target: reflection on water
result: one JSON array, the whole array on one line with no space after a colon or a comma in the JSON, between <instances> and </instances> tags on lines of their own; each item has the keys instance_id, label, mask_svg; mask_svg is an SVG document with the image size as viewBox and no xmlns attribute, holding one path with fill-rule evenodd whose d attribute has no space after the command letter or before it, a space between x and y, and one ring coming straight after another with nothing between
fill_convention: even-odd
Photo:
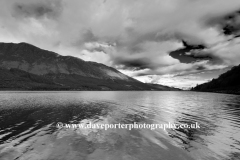
<instances>
[{"instance_id":1,"label":"reflection on water","mask_svg":"<svg viewBox=\"0 0 240 160\"><path fill-rule=\"evenodd\" d=\"M240 160L240 97L235 95L230 95L207 93L183 92L15 92L0 92L0 159L3 160L189 160ZM71 123L84 123L88 122L108 124L121 123L127 124L137 122L137 123L160 124L171 122L172 123L184 123L191 124L195 122L200 123L200 129L168 129L165 131L161 129L152 130L148 129L110 129L106 131L99 129L56 129L56 122Z\"/></svg>"}]
</instances>

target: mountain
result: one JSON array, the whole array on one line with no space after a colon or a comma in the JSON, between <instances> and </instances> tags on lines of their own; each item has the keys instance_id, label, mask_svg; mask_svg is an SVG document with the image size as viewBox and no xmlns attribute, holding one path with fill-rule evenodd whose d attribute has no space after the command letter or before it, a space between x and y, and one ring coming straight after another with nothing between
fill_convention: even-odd
<instances>
[{"instance_id":1,"label":"mountain","mask_svg":"<svg viewBox=\"0 0 240 160\"><path fill-rule=\"evenodd\" d=\"M91 62L87 62L78 58L70 56L62 56L56 53L50 51L44 50L30 44L24 43L0 43L0 90L175 90L169 87L163 86L160 88L156 86L140 82L132 78L127 76L115 69L99 63Z\"/></svg>"},{"instance_id":2,"label":"mountain","mask_svg":"<svg viewBox=\"0 0 240 160\"><path fill-rule=\"evenodd\" d=\"M236 94L240 94L240 65L232 68L232 69L221 75L216 79L214 79L209 82L199 85L195 86L197 87L192 88L193 91L199 91L214 92L223 93Z\"/></svg>"},{"instance_id":3,"label":"mountain","mask_svg":"<svg viewBox=\"0 0 240 160\"><path fill-rule=\"evenodd\" d=\"M17 69L13 69L7 70L9 69L0 68L0 90L39 90L37 89L44 90L52 89L57 90L65 90L68 88L59 85L48 79L41 76L36 75Z\"/></svg>"},{"instance_id":4,"label":"mountain","mask_svg":"<svg viewBox=\"0 0 240 160\"><path fill-rule=\"evenodd\" d=\"M154 84L148 83L148 85L149 85L160 90L164 90L173 91L180 91L182 90L177 88L171 87L170 87L158 84Z\"/></svg>"},{"instance_id":5,"label":"mountain","mask_svg":"<svg viewBox=\"0 0 240 160\"><path fill-rule=\"evenodd\" d=\"M104 65L92 62L86 62L78 58L73 57L69 56L61 56L53 52L43 50L32 45L25 43L14 44L12 43L0 43L0 66L6 68L17 68L24 71L35 74L39 75L52 74L73 74L101 79L119 79L127 81L137 81L119 72L115 69L108 67Z\"/></svg>"}]
</instances>

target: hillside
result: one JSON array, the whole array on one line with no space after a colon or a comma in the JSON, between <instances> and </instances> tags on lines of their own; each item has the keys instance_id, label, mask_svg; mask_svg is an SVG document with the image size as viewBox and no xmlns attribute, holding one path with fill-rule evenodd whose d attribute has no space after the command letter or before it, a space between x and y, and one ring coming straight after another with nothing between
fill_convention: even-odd
<instances>
[{"instance_id":1,"label":"hillside","mask_svg":"<svg viewBox=\"0 0 240 160\"><path fill-rule=\"evenodd\" d=\"M172 88L164 86L161 87L143 83L127 76L115 69L99 63L91 62L87 62L75 57L67 56L62 56L56 53L41 49L32 45L25 43L13 44L15 43L0 43L0 90L176 90Z\"/></svg>"},{"instance_id":2,"label":"hillside","mask_svg":"<svg viewBox=\"0 0 240 160\"><path fill-rule=\"evenodd\" d=\"M195 91L199 91L214 92L223 93L236 94L240 94L240 65L234 67L229 71L219 76L219 78L215 79L212 80L212 81L199 85L198 85L191 90Z\"/></svg>"},{"instance_id":3,"label":"hillside","mask_svg":"<svg viewBox=\"0 0 240 160\"><path fill-rule=\"evenodd\" d=\"M25 43L13 44L15 43L0 43L0 67L7 68L15 68L31 73L38 75L53 74L73 74L101 79L120 79L128 81L137 81L125 75L110 67L92 62L86 62L78 58L69 56L62 56L56 53L41 49L32 45Z\"/></svg>"},{"instance_id":4,"label":"hillside","mask_svg":"<svg viewBox=\"0 0 240 160\"><path fill-rule=\"evenodd\" d=\"M154 84L148 83L148 85L149 85L160 90L164 90L173 91L179 91L182 90L177 88L165 86L158 84Z\"/></svg>"}]
</instances>

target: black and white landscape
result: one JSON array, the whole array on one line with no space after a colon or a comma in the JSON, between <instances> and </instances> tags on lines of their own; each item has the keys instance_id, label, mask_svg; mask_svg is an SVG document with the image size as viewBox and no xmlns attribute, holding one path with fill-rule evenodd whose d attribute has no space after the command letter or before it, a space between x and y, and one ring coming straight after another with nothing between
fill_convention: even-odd
<instances>
[{"instance_id":1,"label":"black and white landscape","mask_svg":"<svg viewBox=\"0 0 240 160\"><path fill-rule=\"evenodd\" d=\"M0 86L2 90L180 90L160 85L145 84L130 77L125 75L114 68L95 62L87 62L75 57L69 56L62 56L53 52L47 51L25 43L14 44L10 43L0 43L0 50L1 54L0 56L1 76L0 80L1 82Z\"/></svg>"},{"instance_id":2,"label":"black and white landscape","mask_svg":"<svg viewBox=\"0 0 240 160\"><path fill-rule=\"evenodd\" d=\"M0 0L0 153L0 160L240 160L240 4L240 0L86 0ZM146 124L150 125L161 124L199 124L201 128L170 128L164 129L134 128L130 130L126 128L114 128L106 130L97 128L73 129L59 128L58 124Z\"/></svg>"}]
</instances>

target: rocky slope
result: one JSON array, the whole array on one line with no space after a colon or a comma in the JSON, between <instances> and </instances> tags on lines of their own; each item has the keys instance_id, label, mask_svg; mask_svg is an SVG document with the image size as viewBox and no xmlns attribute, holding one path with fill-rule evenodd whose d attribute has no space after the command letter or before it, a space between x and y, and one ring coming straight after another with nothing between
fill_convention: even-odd
<instances>
[{"instance_id":1,"label":"rocky slope","mask_svg":"<svg viewBox=\"0 0 240 160\"><path fill-rule=\"evenodd\" d=\"M58 90L62 89L63 90L67 89L68 88L59 85L48 79L41 76L36 75L17 69L9 69L11 70L0 68L0 90L43 90L51 89Z\"/></svg>"},{"instance_id":2,"label":"rocky slope","mask_svg":"<svg viewBox=\"0 0 240 160\"><path fill-rule=\"evenodd\" d=\"M15 68L31 73L39 75L52 74L74 74L83 76L96 78L103 79L120 79L128 81L136 81L131 78L121 73L114 69L101 64L96 63L92 62L86 62L78 58L73 57L69 56L61 56L53 52L43 50L32 45L25 43L13 44L15 43L0 43L0 66L4 68Z\"/></svg>"},{"instance_id":3,"label":"rocky slope","mask_svg":"<svg viewBox=\"0 0 240 160\"><path fill-rule=\"evenodd\" d=\"M13 44L15 43L0 43L0 90L63 90L176 90L171 88L163 86L159 88L159 86L142 83L132 78L127 76L115 69L95 62L87 62L75 57L67 56L62 56L56 53L41 49L32 45L25 43Z\"/></svg>"},{"instance_id":4,"label":"rocky slope","mask_svg":"<svg viewBox=\"0 0 240 160\"><path fill-rule=\"evenodd\" d=\"M218 77L220 78L214 79L212 81L199 85L195 86L197 87L192 88L193 91L199 91L214 92L223 93L236 94L240 94L240 65L235 67L234 67L230 70L223 74Z\"/></svg>"}]
</instances>

